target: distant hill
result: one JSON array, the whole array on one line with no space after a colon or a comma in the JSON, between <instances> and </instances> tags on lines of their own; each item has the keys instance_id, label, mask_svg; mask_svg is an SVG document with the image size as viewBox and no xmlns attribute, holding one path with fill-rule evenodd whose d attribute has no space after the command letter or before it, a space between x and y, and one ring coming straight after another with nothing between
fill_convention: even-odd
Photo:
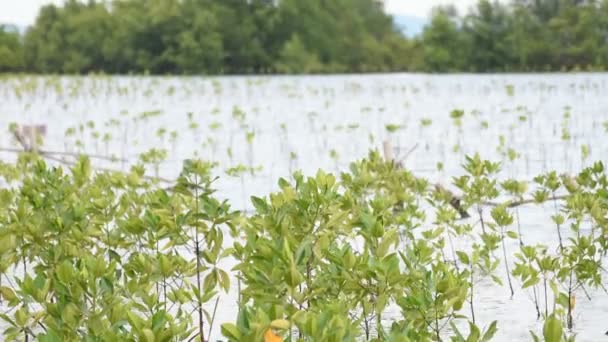
<instances>
[{"instance_id":1,"label":"distant hill","mask_svg":"<svg viewBox=\"0 0 608 342\"><path fill-rule=\"evenodd\" d=\"M24 34L27 30L27 26L13 24L11 23L6 23L0 22L0 27L2 27L5 31L12 32L16 32L20 34Z\"/></svg>"},{"instance_id":2,"label":"distant hill","mask_svg":"<svg viewBox=\"0 0 608 342\"><path fill-rule=\"evenodd\" d=\"M428 22L427 18L420 17L401 15L393 15L394 21L397 26L406 36L411 37L418 35L421 33L424 27Z\"/></svg>"}]
</instances>

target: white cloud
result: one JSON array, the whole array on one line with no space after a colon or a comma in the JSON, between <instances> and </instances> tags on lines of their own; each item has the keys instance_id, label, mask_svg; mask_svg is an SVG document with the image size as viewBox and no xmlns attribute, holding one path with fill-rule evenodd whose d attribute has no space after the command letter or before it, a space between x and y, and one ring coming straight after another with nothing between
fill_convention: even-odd
<instances>
[{"instance_id":1,"label":"white cloud","mask_svg":"<svg viewBox=\"0 0 608 342\"><path fill-rule=\"evenodd\" d=\"M51 3L62 4L63 0L0 0L0 23L12 23L20 25L29 25L33 23L41 6ZM477 0L385 0L387 11L392 14L409 15L423 17L427 17L433 6L444 4L455 4L462 13L470 6L474 4Z\"/></svg>"},{"instance_id":2,"label":"white cloud","mask_svg":"<svg viewBox=\"0 0 608 342\"><path fill-rule=\"evenodd\" d=\"M0 0L0 23L8 23L22 25L31 25L34 21L41 6L51 3L60 4L64 1L58 0Z\"/></svg>"},{"instance_id":3,"label":"white cloud","mask_svg":"<svg viewBox=\"0 0 608 342\"><path fill-rule=\"evenodd\" d=\"M407 15L423 17L428 17L431 9L435 6L449 4L453 4L459 9L460 13L465 13L469 7L475 4L478 0L385 0L386 11L392 14Z\"/></svg>"}]
</instances>

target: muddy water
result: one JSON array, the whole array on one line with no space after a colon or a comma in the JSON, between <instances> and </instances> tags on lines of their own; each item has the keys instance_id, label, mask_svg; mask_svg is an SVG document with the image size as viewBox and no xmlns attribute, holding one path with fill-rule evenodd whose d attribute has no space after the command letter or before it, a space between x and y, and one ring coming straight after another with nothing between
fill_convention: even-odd
<instances>
[{"instance_id":1,"label":"muddy water","mask_svg":"<svg viewBox=\"0 0 608 342\"><path fill-rule=\"evenodd\" d=\"M440 76L398 74L394 75L284 77L158 78L147 77L63 78L58 82L48 78L35 78L36 86L31 90L15 93L16 79L0 80L0 129L12 122L23 124L46 124L48 133L43 146L46 150L108 155L113 154L125 162L96 161L97 166L123 170L138 160L139 154L153 147L167 149L169 158L158 166L158 175L172 180L178 174L183 159L197 156L217 162L221 178L217 184L219 195L229 199L237 209L251 209L247 199L252 194L262 195L276 189L276 179L299 169L310 175L319 168L336 171L345 169L350 161L364 157L370 149L380 149L383 141L391 141L396 157L417 174L448 186L452 176L460 175L464 155L478 152L485 158L503 162L500 178L528 179L547 170L574 172L596 160L607 160L608 149L604 122L608 120L608 74L500 75L462 75ZM540 333L531 293L515 283L516 292L512 299L507 289L484 280L477 284L476 315L481 325L499 320L498 342L529 340L529 329ZM608 294L590 289L591 301L579 292L575 314L575 329L579 341L608 341ZM524 241L557 247L557 235L549 217L555 212L550 204L545 207L522 207L520 211ZM233 321L236 312L235 283L232 292L220 300L217 322ZM255 175L228 177L223 171L240 164L255 168ZM456 125L449 114L454 109L465 110L461 125ZM1 134L0 147L16 146L8 134ZM512 254L517 248L517 241L510 241L507 247ZM589 144L589 156L584 159L581 146ZM66 136L66 130L76 126L75 135ZM0 155L6 161L15 157L7 152ZM220 337L217 325L212 340ZM391 132L386 125L399 128Z\"/></svg>"}]
</instances>

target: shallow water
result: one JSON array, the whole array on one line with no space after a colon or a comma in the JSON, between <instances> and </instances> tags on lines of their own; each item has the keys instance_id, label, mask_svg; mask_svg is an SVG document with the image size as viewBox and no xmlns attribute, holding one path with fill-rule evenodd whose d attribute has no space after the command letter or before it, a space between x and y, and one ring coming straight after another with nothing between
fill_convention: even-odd
<instances>
[{"instance_id":1,"label":"shallow water","mask_svg":"<svg viewBox=\"0 0 608 342\"><path fill-rule=\"evenodd\" d=\"M263 195L276 189L276 180L299 168L306 174L313 174L319 167L333 172L347 168L349 162L364 157L370 149L382 149L382 141L391 141L397 160L407 156L404 162L414 173L449 186L452 176L460 175L464 155L479 152L483 158L504 161L500 178L529 179L547 170L572 173L596 160L606 161L608 150L604 122L608 120L608 74L478 75L439 76L397 74L389 75L188 78L172 77L121 77L61 78L61 91L47 78L32 78L38 83L34 90L15 94L16 79L0 79L0 129L12 122L23 124L46 124L49 130L43 148L54 151L83 151L91 154L114 155L128 161L116 163L97 161L98 166L122 170L138 160L138 155L152 147L168 149L169 159L159 165L159 175L172 180L178 175L183 159L196 155L219 163L218 195L230 199L236 209L252 209L247 199L253 194ZM530 340L528 330L540 331L530 290L525 292L515 283L516 295L511 299L508 289L483 281L477 285L476 315L481 326L499 320L498 341ZM578 294L575 323L579 341L605 341L608 327L608 295L599 291L590 291L593 300L587 300L583 294ZM550 220L554 208L548 207L521 207L522 230L526 243L541 242L556 248L557 236ZM232 321L236 313L235 284L232 293L221 299L217 322ZM109 132L113 136L106 142L92 139L90 129L66 138L66 129L91 121L100 137ZM256 174L236 178L225 175L222 171L239 164L262 168ZM513 161L496 151L502 134L506 148L511 148L520 155ZM454 125L449 113L455 109L465 110L461 129ZM16 146L7 133L0 136L0 147ZM581 145L590 145L589 157L583 160ZM390 124L403 127L392 134L385 126ZM509 240L508 250L513 254L518 242ZM15 154L0 152L1 159L13 159ZM567 128L571 139L563 140L563 127ZM216 325L212 341L221 336ZM437 162L445 165L442 171L437 171ZM171 140L170 131L177 131L177 137ZM431 121L429 126L422 125L423 118ZM159 135L161 127L168 132Z\"/></svg>"}]
</instances>

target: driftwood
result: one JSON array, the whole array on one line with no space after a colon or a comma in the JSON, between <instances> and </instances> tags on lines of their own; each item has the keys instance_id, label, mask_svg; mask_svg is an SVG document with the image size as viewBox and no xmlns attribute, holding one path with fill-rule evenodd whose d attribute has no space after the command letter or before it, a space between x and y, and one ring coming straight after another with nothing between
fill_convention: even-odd
<instances>
[{"instance_id":1,"label":"driftwood","mask_svg":"<svg viewBox=\"0 0 608 342\"><path fill-rule=\"evenodd\" d=\"M118 161L127 162L128 160L99 155L43 150L38 148L37 143L38 137L46 135L46 125L37 125L27 126L19 126L12 131L14 139L21 145L21 148L0 148L0 151L19 153L35 153L47 159L71 166L75 165L75 161L66 160L65 158L56 157L57 155L66 156L77 158L81 156L85 156L92 159L99 159L111 161ZM144 176L142 177L149 180L154 180L171 184L175 183L175 181L160 177L150 176ZM95 169L107 172L122 172L124 171L100 167L96 166Z\"/></svg>"},{"instance_id":2,"label":"driftwood","mask_svg":"<svg viewBox=\"0 0 608 342\"><path fill-rule=\"evenodd\" d=\"M22 125L16 127L12 132L14 137L24 150L29 152L37 150L38 140L39 138L43 138L46 134L47 130L46 125Z\"/></svg>"},{"instance_id":3,"label":"driftwood","mask_svg":"<svg viewBox=\"0 0 608 342\"><path fill-rule=\"evenodd\" d=\"M504 203L490 202L484 202L483 204L487 206L492 206L496 207L497 206L504 205L508 208L512 208L524 205L537 203L536 200L532 199L520 199L522 200L513 201L509 201ZM549 200L554 200L559 201L567 199L570 196L566 195L555 195L557 196L553 196L549 197Z\"/></svg>"},{"instance_id":4,"label":"driftwood","mask_svg":"<svg viewBox=\"0 0 608 342\"><path fill-rule=\"evenodd\" d=\"M47 159L71 166L75 165L76 162L57 157L58 156L68 156L76 158L82 156L94 159L128 162L128 160L99 155L56 151L49 151L38 148L37 144L38 138L46 135L46 125L26 125L18 127L12 131L14 138L22 148L0 148L0 151L19 153L27 152L31 153L35 153ZM446 195L449 199L449 203L459 214L461 218L469 218L470 214L466 210L461 203L462 199L446 188L442 185L437 183L434 188ZM515 201L510 201L502 203L494 202L487 202L481 203L485 206L497 206L504 205L509 208L535 203L535 199L523 199ZM403 161L396 161L393 156L392 147L390 141L383 141L383 150L385 160L393 162L397 168L404 169ZM174 184L178 181L155 176L143 176L145 179L157 181L168 184ZM107 172L124 172L124 171L96 166L95 169ZM564 200L569 196L565 195L550 196L550 200ZM404 158L407 158L418 146L417 144L407 152ZM173 187L167 188L172 189Z\"/></svg>"},{"instance_id":5,"label":"driftwood","mask_svg":"<svg viewBox=\"0 0 608 342\"><path fill-rule=\"evenodd\" d=\"M12 152L16 153L29 152L33 152L37 153L46 157L53 155L61 156L78 157L82 155L86 155L88 158L95 159L105 160L115 162L128 162L129 160L124 158L110 157L103 155L91 154L83 154L72 152L59 151L41 150L28 150L24 148L10 148L0 147L0 152Z\"/></svg>"},{"instance_id":6,"label":"driftwood","mask_svg":"<svg viewBox=\"0 0 608 342\"><path fill-rule=\"evenodd\" d=\"M436 190L441 192L445 194L450 198L449 203L459 214L463 219L470 217L469 213L462 207L460 198L444 187L440 184L435 184L434 186ZM390 141L386 140L383 143L383 148L384 156L385 160L390 161L394 163L396 167L402 169L404 166L402 161L395 161L393 157L392 147ZM406 155L406 157L410 155L417 147L417 143L413 148L410 149Z\"/></svg>"},{"instance_id":7,"label":"driftwood","mask_svg":"<svg viewBox=\"0 0 608 342\"><path fill-rule=\"evenodd\" d=\"M461 203L461 198L440 184L434 184L434 188L446 195L449 199L449 203L459 214L462 219L469 218L470 214L464 209ZM514 201L508 201L503 203L493 202L485 202L481 205L493 207L504 205L509 208L512 208L524 205L536 203L535 199L521 199ZM403 168L404 166L402 161L394 161L393 156L392 149L390 141L383 141L383 147L385 160L394 162L397 168ZM549 200L564 200L569 197L566 195L554 195L549 198ZM416 146L408 152L408 156L416 147Z\"/></svg>"}]
</instances>

